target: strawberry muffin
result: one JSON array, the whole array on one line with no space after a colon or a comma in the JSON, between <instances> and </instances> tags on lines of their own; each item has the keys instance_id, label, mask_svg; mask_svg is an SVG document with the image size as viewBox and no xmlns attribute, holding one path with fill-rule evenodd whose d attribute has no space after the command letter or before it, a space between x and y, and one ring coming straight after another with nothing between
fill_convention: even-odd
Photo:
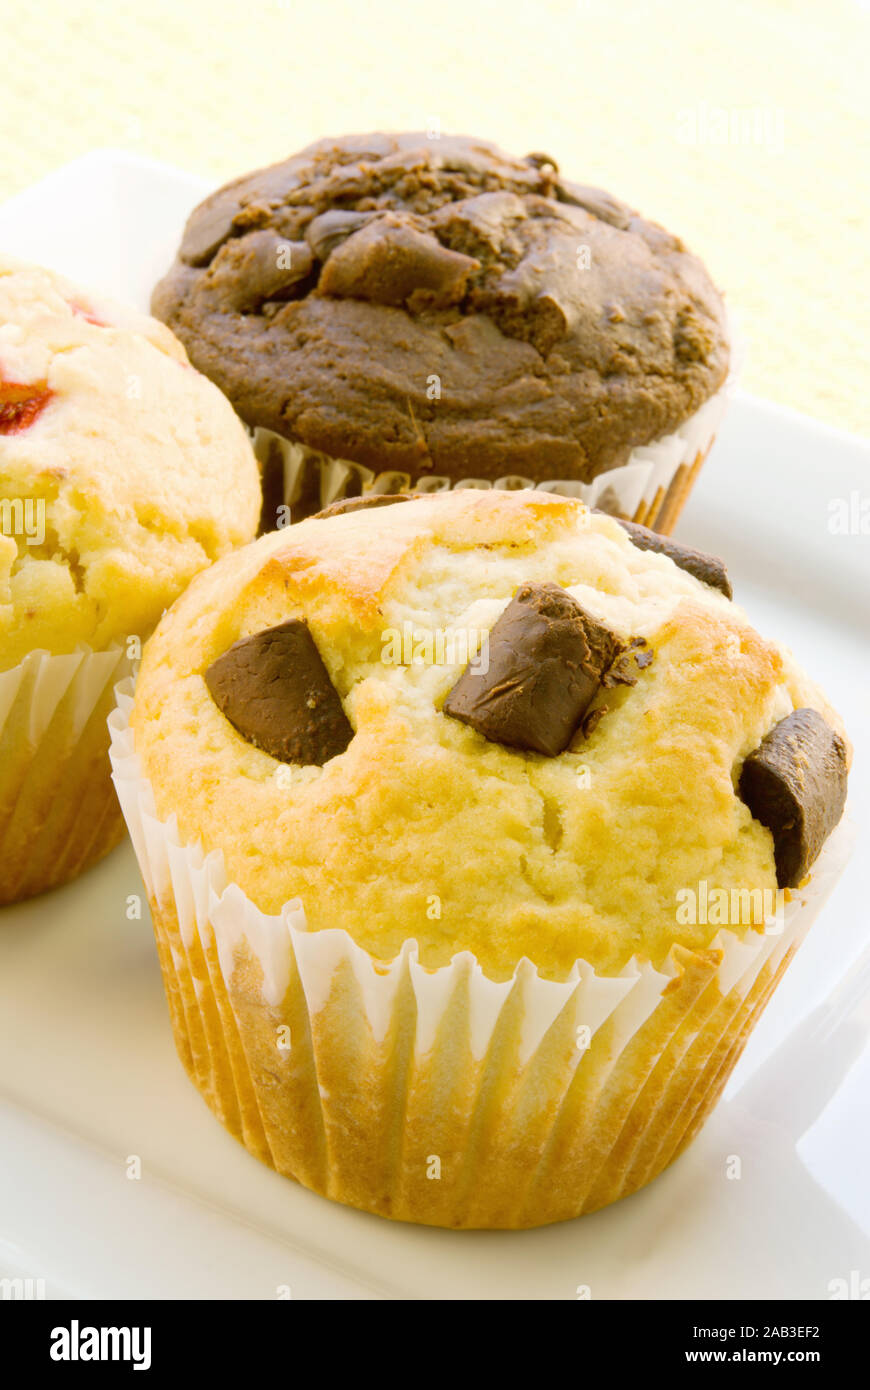
<instances>
[{"instance_id":1,"label":"strawberry muffin","mask_svg":"<svg viewBox=\"0 0 870 1390\"><path fill-rule=\"evenodd\" d=\"M48 271L1 257L0 262L0 904L26 897L72 878L117 843L124 829L110 782L106 725L114 684L135 665L142 641L196 573L254 535L261 501L257 466L243 428L219 391L190 367L184 349L165 326L137 312L93 297Z\"/></svg>"}]
</instances>

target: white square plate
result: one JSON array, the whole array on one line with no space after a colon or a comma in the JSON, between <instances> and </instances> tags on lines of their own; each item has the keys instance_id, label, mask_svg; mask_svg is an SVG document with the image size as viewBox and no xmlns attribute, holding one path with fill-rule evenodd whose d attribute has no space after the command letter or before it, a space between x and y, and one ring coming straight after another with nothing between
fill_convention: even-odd
<instances>
[{"instance_id":1,"label":"white square plate","mask_svg":"<svg viewBox=\"0 0 870 1390\"><path fill-rule=\"evenodd\" d=\"M756 1030L719 1107L689 1151L646 1190L580 1221L524 1233L455 1233L395 1224L329 1203L261 1166L225 1133L191 1086L174 1054L149 920L127 921L127 896L143 891L129 845L71 887L0 913L0 1276L42 1279L47 1296L197 1298L326 1298L574 1299L582 1285L596 1298L827 1298L845 1289L870 1295L870 934L864 864L870 845L864 831L852 862ZM679 527L682 537L727 559L737 597L760 628L787 640L841 709L857 748L851 790L851 818L866 827L870 800L870 536L831 534L831 499L870 496L870 451L862 441L745 396L735 404ZM171 260L186 214L208 188L204 181L129 155L100 151L70 164L0 209L0 249L51 266L88 285L147 307L151 286ZM726 1176L732 1154L743 1160L740 1180ZM141 1159L142 1178L128 1178L129 1157Z\"/></svg>"}]
</instances>

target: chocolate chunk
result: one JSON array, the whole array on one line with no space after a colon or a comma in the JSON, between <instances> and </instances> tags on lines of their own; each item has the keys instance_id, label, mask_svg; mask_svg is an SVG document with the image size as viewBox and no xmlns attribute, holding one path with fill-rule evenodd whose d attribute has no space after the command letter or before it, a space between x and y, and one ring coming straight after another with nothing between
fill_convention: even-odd
<instances>
[{"instance_id":1,"label":"chocolate chunk","mask_svg":"<svg viewBox=\"0 0 870 1390\"><path fill-rule=\"evenodd\" d=\"M622 647L618 638L583 610L573 597L554 583L523 583L489 634L488 670L484 673L468 666L446 699L443 712L465 723L491 741L555 757L567 747Z\"/></svg>"},{"instance_id":2,"label":"chocolate chunk","mask_svg":"<svg viewBox=\"0 0 870 1390\"><path fill-rule=\"evenodd\" d=\"M460 302L465 294L469 275L480 266L477 260L443 247L436 237L419 229L406 219L387 212L351 235L333 250L322 272L318 287L319 293L336 298L352 298L389 306L405 306L414 313L428 308L447 308Z\"/></svg>"},{"instance_id":3,"label":"chocolate chunk","mask_svg":"<svg viewBox=\"0 0 870 1390\"><path fill-rule=\"evenodd\" d=\"M317 513L310 519L322 519L370 508L374 508L412 500L410 495L404 494L386 494L368 493L361 496L339 499Z\"/></svg>"},{"instance_id":4,"label":"chocolate chunk","mask_svg":"<svg viewBox=\"0 0 870 1390\"><path fill-rule=\"evenodd\" d=\"M633 637L625 646L602 679L602 686L611 687L620 684L632 687L637 684L638 673L650 665L654 658L654 652L649 649L645 638Z\"/></svg>"},{"instance_id":5,"label":"chocolate chunk","mask_svg":"<svg viewBox=\"0 0 870 1390\"><path fill-rule=\"evenodd\" d=\"M346 209L331 209L312 219L305 232L306 240L314 254L320 262L325 262L336 247L367 223L375 214L371 212L359 212Z\"/></svg>"},{"instance_id":6,"label":"chocolate chunk","mask_svg":"<svg viewBox=\"0 0 870 1390\"><path fill-rule=\"evenodd\" d=\"M233 234L233 221L239 210L239 201L232 187L220 190L197 207L191 215L185 229L181 252L184 262L191 266L206 266L217 251Z\"/></svg>"},{"instance_id":7,"label":"chocolate chunk","mask_svg":"<svg viewBox=\"0 0 870 1390\"><path fill-rule=\"evenodd\" d=\"M311 272L314 261L311 250L306 242L287 242L270 230L262 229L253 232L246 237L229 241L222 246L210 267L203 283L204 290L215 295L225 307L243 313L256 312L266 301L291 299Z\"/></svg>"},{"instance_id":8,"label":"chocolate chunk","mask_svg":"<svg viewBox=\"0 0 870 1390\"><path fill-rule=\"evenodd\" d=\"M559 201L569 205L577 206L602 221L622 230L628 227L631 219L631 212L627 205L604 190L563 180L558 184L556 195Z\"/></svg>"},{"instance_id":9,"label":"chocolate chunk","mask_svg":"<svg viewBox=\"0 0 870 1390\"><path fill-rule=\"evenodd\" d=\"M780 721L743 763L739 783L739 795L754 817L772 831L778 884L782 888L796 886L802 881L843 812L847 788L847 755L844 741L813 708L801 708Z\"/></svg>"},{"instance_id":10,"label":"chocolate chunk","mask_svg":"<svg viewBox=\"0 0 870 1390\"><path fill-rule=\"evenodd\" d=\"M625 529L633 543L640 549L666 555L679 567L707 585L718 589L730 600L733 596L732 587L724 564L719 558L680 544L639 524L619 518L613 518Z\"/></svg>"},{"instance_id":11,"label":"chocolate chunk","mask_svg":"<svg viewBox=\"0 0 870 1390\"><path fill-rule=\"evenodd\" d=\"M283 763L321 766L345 750L354 734L305 620L293 619L238 641L219 657L205 673L205 682L217 706L242 737Z\"/></svg>"},{"instance_id":12,"label":"chocolate chunk","mask_svg":"<svg viewBox=\"0 0 870 1390\"><path fill-rule=\"evenodd\" d=\"M589 739L600 722L609 711L608 706L600 705L589 710L582 718L579 729L579 738L575 735L574 741L578 743Z\"/></svg>"}]
</instances>

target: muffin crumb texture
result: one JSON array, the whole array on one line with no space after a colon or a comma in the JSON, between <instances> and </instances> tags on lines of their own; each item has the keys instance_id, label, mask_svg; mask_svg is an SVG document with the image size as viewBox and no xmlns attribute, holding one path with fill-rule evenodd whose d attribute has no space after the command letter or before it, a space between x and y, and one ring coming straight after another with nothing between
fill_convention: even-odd
<instances>
[{"instance_id":1,"label":"muffin crumb texture","mask_svg":"<svg viewBox=\"0 0 870 1390\"><path fill-rule=\"evenodd\" d=\"M228 877L267 913L299 896L311 931L340 927L377 958L391 960L410 937L419 941L422 964L434 968L469 949L493 979L507 979L525 955L547 979L564 979L579 958L606 974L619 973L633 957L660 967L674 943L702 951L712 944L718 925L677 920L678 892L699 887L776 891L773 837L737 793L741 766L770 730L795 709L815 709L842 736L839 718L785 650L757 635L738 606L663 555L638 548L618 523L572 500L540 494L466 491L310 520L262 539L196 578L146 648L132 719L135 743L162 819L176 813L183 842L223 850ZM629 684L601 684L578 737L554 757L501 745L444 711L444 702L470 663L483 661L490 633L519 590L528 585L558 585L627 650L642 653ZM345 750L318 766L282 762L240 735L214 702L204 675L235 643L293 620L305 622L354 732Z\"/></svg>"},{"instance_id":2,"label":"muffin crumb texture","mask_svg":"<svg viewBox=\"0 0 870 1390\"><path fill-rule=\"evenodd\" d=\"M97 650L151 630L160 614L199 570L255 534L260 502L258 470L243 427L213 384L191 369L183 348L164 325L133 310L90 296L50 272L1 258L0 275L0 671L16 665L35 647L63 655L84 642Z\"/></svg>"}]
</instances>

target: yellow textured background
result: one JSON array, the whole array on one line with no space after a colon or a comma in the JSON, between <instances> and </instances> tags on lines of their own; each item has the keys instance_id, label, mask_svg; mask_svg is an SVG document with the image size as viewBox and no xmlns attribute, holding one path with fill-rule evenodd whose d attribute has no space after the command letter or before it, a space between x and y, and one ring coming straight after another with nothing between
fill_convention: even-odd
<instances>
[{"instance_id":1,"label":"yellow textured background","mask_svg":"<svg viewBox=\"0 0 870 1390\"><path fill-rule=\"evenodd\" d=\"M868 219L867 48L870 0L629 0L622 4L596 0L380 0L297 4L292 0L44 0L31 7L0 0L0 197L7 197L85 150L108 145L145 153L220 180L283 157L318 136L377 128L439 128L486 135L516 154L545 149L578 181L600 183L678 233L703 257L737 313L750 349L742 381L749 389L846 428L870 434L870 393L867 389Z\"/></svg>"}]
</instances>

